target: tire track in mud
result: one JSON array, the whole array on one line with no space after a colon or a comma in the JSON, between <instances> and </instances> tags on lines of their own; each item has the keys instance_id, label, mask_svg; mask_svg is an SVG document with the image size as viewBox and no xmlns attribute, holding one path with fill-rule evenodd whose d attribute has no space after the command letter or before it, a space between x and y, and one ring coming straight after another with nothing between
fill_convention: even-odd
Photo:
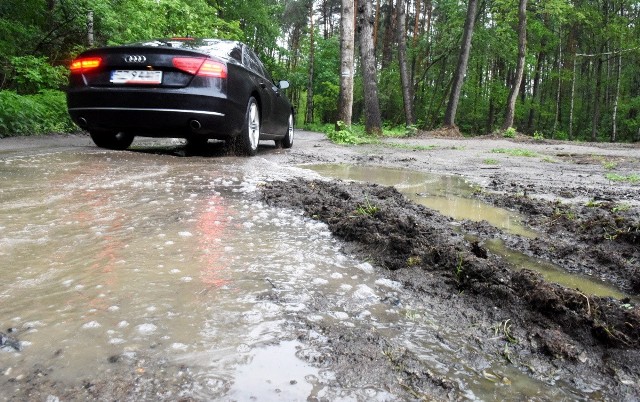
<instances>
[{"instance_id":1,"label":"tire track in mud","mask_svg":"<svg viewBox=\"0 0 640 402\"><path fill-rule=\"evenodd\" d=\"M513 271L507 264L475 242L469 242L451 226L450 219L426 208L413 204L391 187L330 181L296 179L289 182L271 182L262 189L264 199L269 205L303 210L306 216L326 223L334 235L344 240L353 251L364 258L371 259L394 280L400 281L420 298L420 293L442 295L442 308L454 308L466 314L451 314L452 320L462 319L459 325L480 325L471 318L466 323L463 316L478 314L506 324L499 330L485 323L486 338L498 333L508 343L508 348L488 341L483 347L489 349L537 377L553 377L550 372L557 371L558 380L570 383L599 384L600 391L612 399L640 397L640 390L637 380L640 376L640 308L625 301L592 296L545 281L539 274L527 270Z\"/></svg>"}]
</instances>

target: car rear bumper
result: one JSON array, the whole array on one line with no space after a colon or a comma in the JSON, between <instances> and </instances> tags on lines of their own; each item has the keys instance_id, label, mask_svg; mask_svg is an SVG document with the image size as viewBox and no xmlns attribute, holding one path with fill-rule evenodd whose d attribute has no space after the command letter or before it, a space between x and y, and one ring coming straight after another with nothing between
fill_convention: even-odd
<instances>
[{"instance_id":1,"label":"car rear bumper","mask_svg":"<svg viewBox=\"0 0 640 402\"><path fill-rule=\"evenodd\" d=\"M125 131L132 134L153 137L189 137L195 135L208 138L225 139L236 136L241 129L244 117L244 110L226 98L189 94L165 92L155 94L115 91L106 94L104 90L93 92L89 90L67 92L68 111L73 121L87 131L98 130Z\"/></svg>"}]
</instances>

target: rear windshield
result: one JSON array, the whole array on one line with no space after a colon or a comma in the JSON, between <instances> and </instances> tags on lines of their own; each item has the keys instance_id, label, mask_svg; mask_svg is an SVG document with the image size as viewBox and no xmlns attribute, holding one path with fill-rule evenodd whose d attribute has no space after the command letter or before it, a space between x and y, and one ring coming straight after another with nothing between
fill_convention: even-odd
<instances>
[{"instance_id":1,"label":"rear windshield","mask_svg":"<svg viewBox=\"0 0 640 402\"><path fill-rule=\"evenodd\" d=\"M175 39L157 40L132 44L132 46L168 47L185 49L198 51L213 56L229 59L234 59L240 63L242 59L242 53L241 46L238 42L215 39Z\"/></svg>"}]
</instances>

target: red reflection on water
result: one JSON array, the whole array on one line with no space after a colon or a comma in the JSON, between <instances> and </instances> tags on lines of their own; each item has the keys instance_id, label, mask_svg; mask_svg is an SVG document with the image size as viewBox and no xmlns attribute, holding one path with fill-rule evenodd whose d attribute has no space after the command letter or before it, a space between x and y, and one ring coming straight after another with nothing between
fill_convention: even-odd
<instances>
[{"instance_id":1,"label":"red reflection on water","mask_svg":"<svg viewBox=\"0 0 640 402\"><path fill-rule=\"evenodd\" d=\"M225 202L223 198L219 196L211 196L207 201L202 212L197 219L197 228L198 248L201 253L201 257L202 267L200 273L200 278L203 283L215 287L221 287L229 283L224 274L228 267L228 262L225 257L224 253L225 242L230 235L229 230L230 222L233 211L225 206Z\"/></svg>"}]
</instances>

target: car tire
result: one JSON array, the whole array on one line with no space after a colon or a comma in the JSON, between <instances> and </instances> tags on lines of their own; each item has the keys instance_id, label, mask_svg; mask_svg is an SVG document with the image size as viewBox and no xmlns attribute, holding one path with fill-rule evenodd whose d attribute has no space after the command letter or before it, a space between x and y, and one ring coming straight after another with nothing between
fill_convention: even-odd
<instances>
[{"instance_id":1,"label":"car tire","mask_svg":"<svg viewBox=\"0 0 640 402\"><path fill-rule=\"evenodd\" d=\"M90 136L96 146L103 148L114 150L124 150L128 148L132 143L135 136L131 134L123 132L118 132L102 130L90 130Z\"/></svg>"},{"instance_id":2,"label":"car tire","mask_svg":"<svg viewBox=\"0 0 640 402\"><path fill-rule=\"evenodd\" d=\"M290 148L293 146L294 136L294 118L293 113L290 113L289 117L288 122L287 132L284 138L281 140L279 145L283 148Z\"/></svg>"},{"instance_id":3,"label":"car tire","mask_svg":"<svg viewBox=\"0 0 640 402\"><path fill-rule=\"evenodd\" d=\"M256 99L250 96L247 106L244 123L240 135L236 138L235 145L235 151L237 155L250 156L256 155L260 136L260 111Z\"/></svg>"}]
</instances>

